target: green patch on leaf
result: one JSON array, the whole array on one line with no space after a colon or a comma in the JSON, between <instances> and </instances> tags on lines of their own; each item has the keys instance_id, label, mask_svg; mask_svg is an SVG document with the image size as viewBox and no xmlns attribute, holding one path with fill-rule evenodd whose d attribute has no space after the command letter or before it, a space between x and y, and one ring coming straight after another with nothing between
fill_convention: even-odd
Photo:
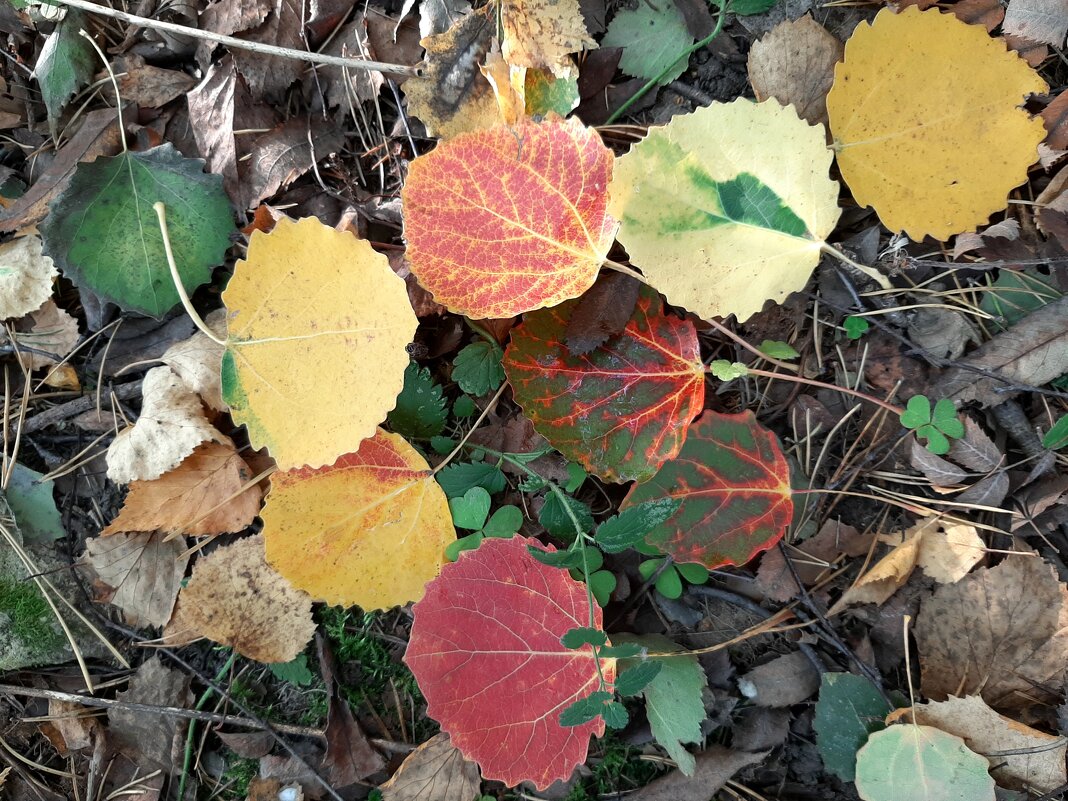
<instances>
[{"instance_id":1,"label":"green patch on leaf","mask_svg":"<svg viewBox=\"0 0 1068 801\"><path fill-rule=\"evenodd\" d=\"M505 375L501 362L503 355L502 349L485 341L480 341L471 344L462 349L455 358L452 376L462 391L471 395L480 396L498 389L505 379Z\"/></svg>"},{"instance_id":2,"label":"green patch on leaf","mask_svg":"<svg viewBox=\"0 0 1068 801\"><path fill-rule=\"evenodd\" d=\"M552 112L565 118L578 104L580 99L577 74L563 77L555 77L549 69L530 69L526 71L525 84L525 101L527 115L533 117L544 117Z\"/></svg>"},{"instance_id":3,"label":"green patch on leaf","mask_svg":"<svg viewBox=\"0 0 1068 801\"><path fill-rule=\"evenodd\" d=\"M397 399L396 407L388 413L387 419L392 430L409 439L425 439L441 434L447 420L446 400L443 396L441 387L434 382L427 368L420 368L418 364L412 362L405 371L403 388Z\"/></svg>"},{"instance_id":4,"label":"green patch on leaf","mask_svg":"<svg viewBox=\"0 0 1068 801\"><path fill-rule=\"evenodd\" d=\"M714 377L722 381L730 381L748 375L748 368L743 364L736 362L730 362L726 360L713 360L709 365L709 370Z\"/></svg>"},{"instance_id":5,"label":"green patch on leaf","mask_svg":"<svg viewBox=\"0 0 1068 801\"><path fill-rule=\"evenodd\" d=\"M308 687L315 681L315 675L309 668L306 654L300 654L293 660L289 662L268 664L267 667L276 678L299 687Z\"/></svg>"},{"instance_id":6,"label":"green patch on leaf","mask_svg":"<svg viewBox=\"0 0 1068 801\"><path fill-rule=\"evenodd\" d=\"M169 143L144 152L128 153L79 164L67 188L50 205L50 213L40 227L46 252L69 279L122 308L159 318L179 303L179 296L171 277L153 203L165 203L170 237L179 273L188 293L209 280L213 267L223 263L235 226L221 175L203 173L203 160L183 158Z\"/></svg>"},{"instance_id":7,"label":"green patch on leaf","mask_svg":"<svg viewBox=\"0 0 1068 801\"><path fill-rule=\"evenodd\" d=\"M614 686L615 690L622 696L626 697L638 695L656 678L663 668L663 662L657 661L638 662L622 670L618 674Z\"/></svg>"},{"instance_id":8,"label":"green patch on leaf","mask_svg":"<svg viewBox=\"0 0 1068 801\"><path fill-rule=\"evenodd\" d=\"M469 489L462 497L454 497L449 500L449 506L452 514L453 522L456 527L471 530L481 530L487 519L491 506L490 494L482 487L476 486Z\"/></svg>"},{"instance_id":9,"label":"green patch on leaf","mask_svg":"<svg viewBox=\"0 0 1068 801\"><path fill-rule=\"evenodd\" d=\"M1017 270L1003 268L998 271L998 277L983 294L980 304L981 310L1001 319L996 323L1002 331L1015 324L1032 312L1061 297L1062 293L1058 290L1033 268Z\"/></svg>"},{"instance_id":10,"label":"green patch on leaf","mask_svg":"<svg viewBox=\"0 0 1068 801\"><path fill-rule=\"evenodd\" d=\"M676 3L657 3L639 2L635 8L625 8L616 13L601 43L601 47L622 47L623 53L618 66L623 72L634 77L652 80L677 62L677 66L664 76L661 83L669 83L681 76L687 67L686 59L681 58L696 41L687 28L685 19Z\"/></svg>"}]
</instances>

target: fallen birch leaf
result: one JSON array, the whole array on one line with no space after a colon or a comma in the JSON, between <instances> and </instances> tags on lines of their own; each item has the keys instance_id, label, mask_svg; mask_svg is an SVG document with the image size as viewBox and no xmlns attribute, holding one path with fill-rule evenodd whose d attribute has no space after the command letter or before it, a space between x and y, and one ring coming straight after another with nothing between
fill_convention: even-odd
<instances>
[{"instance_id":1,"label":"fallen birch leaf","mask_svg":"<svg viewBox=\"0 0 1068 801\"><path fill-rule=\"evenodd\" d=\"M186 340L171 345L160 357L188 387L199 395L205 404L218 411L226 411L226 405L223 401L220 375L223 347L198 330L193 336ZM217 309L206 316L205 322L217 337L224 338L226 333L226 309Z\"/></svg>"},{"instance_id":2,"label":"fallen birch leaf","mask_svg":"<svg viewBox=\"0 0 1068 801\"><path fill-rule=\"evenodd\" d=\"M1068 32L1068 0L1010 0L1002 25L1003 34L1017 36L1033 41L1046 44L1059 48L1063 46Z\"/></svg>"},{"instance_id":3,"label":"fallen birch leaf","mask_svg":"<svg viewBox=\"0 0 1068 801\"><path fill-rule=\"evenodd\" d=\"M254 475L230 443L206 442L201 444L175 468L152 481L133 481L118 516L100 533L104 536L125 532L159 531L168 535L205 536L242 531L251 524L259 512L262 494L258 484L241 489Z\"/></svg>"},{"instance_id":4,"label":"fallen birch leaf","mask_svg":"<svg viewBox=\"0 0 1068 801\"><path fill-rule=\"evenodd\" d=\"M871 23L860 23L846 44L844 61L838 65L827 105L836 158L844 179L859 206L872 206L884 224L893 232L904 231L915 241L928 234L940 240L974 229L1006 205L1009 192L1027 179L1027 168L1038 159L1037 147L1046 134L1041 120L1030 116L1021 106L1028 95L1045 93L1049 87L1021 58L1006 49L1003 40L991 38L982 27L966 24L951 14L909 7L899 13L883 8Z\"/></svg>"},{"instance_id":5,"label":"fallen birch leaf","mask_svg":"<svg viewBox=\"0 0 1068 801\"><path fill-rule=\"evenodd\" d=\"M578 0L500 0L499 11L502 31L501 44L503 59L510 65L532 69L547 68L560 77L566 74L571 64L568 55L584 48L593 49L598 45L588 34Z\"/></svg>"},{"instance_id":6,"label":"fallen birch leaf","mask_svg":"<svg viewBox=\"0 0 1068 801\"><path fill-rule=\"evenodd\" d=\"M51 297L53 281L59 273L50 257L43 254L41 238L34 236L23 236L0 245L0 320L21 317L40 308Z\"/></svg>"},{"instance_id":7,"label":"fallen birch leaf","mask_svg":"<svg viewBox=\"0 0 1068 801\"><path fill-rule=\"evenodd\" d=\"M418 322L410 305L403 280L395 275L384 256L375 253L368 242L328 227L313 217L294 222L281 218L270 234L252 233L246 259L239 262L222 297L228 312L228 339L222 362L223 400L229 405L235 422L246 425L254 448L267 447L282 469L306 465L317 467L330 464L343 454L356 450L393 408L410 360L405 347L412 341ZM324 379L330 383L330 393L319 391Z\"/></svg>"},{"instance_id":8,"label":"fallen birch leaf","mask_svg":"<svg viewBox=\"0 0 1068 801\"><path fill-rule=\"evenodd\" d=\"M190 626L213 641L231 646L241 655L266 663L288 662L296 658L315 634L315 624L311 612L312 600L307 594L295 588L269 565L265 559L263 538L255 535L221 546L198 559L187 584L181 593L183 616Z\"/></svg>"},{"instance_id":9,"label":"fallen birch leaf","mask_svg":"<svg viewBox=\"0 0 1068 801\"><path fill-rule=\"evenodd\" d=\"M380 787L383 801L470 801L479 794L480 777L477 765L467 761L451 743L448 734L439 733L419 746L408 756L390 779Z\"/></svg>"},{"instance_id":10,"label":"fallen birch leaf","mask_svg":"<svg viewBox=\"0 0 1068 801\"><path fill-rule=\"evenodd\" d=\"M109 447L106 456L108 478L119 484L157 479L166 472L175 468L202 442L209 441L232 445L229 439L216 430L205 417L201 400L168 366L150 369L142 382L142 409L137 422L118 434Z\"/></svg>"},{"instance_id":11,"label":"fallen birch leaf","mask_svg":"<svg viewBox=\"0 0 1068 801\"><path fill-rule=\"evenodd\" d=\"M107 601L120 609L126 622L133 626L163 626L171 616L188 560L185 541L180 538L165 542L163 534L151 532L120 534L109 537L93 537L86 540L86 554L90 565L103 583L115 591Z\"/></svg>"},{"instance_id":12,"label":"fallen birch leaf","mask_svg":"<svg viewBox=\"0 0 1068 801\"><path fill-rule=\"evenodd\" d=\"M1048 794L1067 782L1065 765L1066 739L1044 733L996 713L977 695L919 704L913 707L916 722L937 728L961 738L972 751L981 754L998 754L987 757L992 773L1000 786Z\"/></svg>"}]
</instances>

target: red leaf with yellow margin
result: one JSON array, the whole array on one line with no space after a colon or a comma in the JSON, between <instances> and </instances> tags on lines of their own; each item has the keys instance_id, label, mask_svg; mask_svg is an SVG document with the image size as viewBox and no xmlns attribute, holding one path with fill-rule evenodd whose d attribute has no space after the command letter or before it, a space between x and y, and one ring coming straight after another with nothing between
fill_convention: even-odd
<instances>
[{"instance_id":1,"label":"red leaf with yellow margin","mask_svg":"<svg viewBox=\"0 0 1068 801\"><path fill-rule=\"evenodd\" d=\"M680 562L697 562L712 570L726 565L742 565L780 540L793 515L789 467L774 434L759 424L751 411L731 416L708 411L693 424L679 456L665 464L650 481L632 487L621 508L669 496L682 502L674 515L647 535L647 542Z\"/></svg>"},{"instance_id":2,"label":"red leaf with yellow margin","mask_svg":"<svg viewBox=\"0 0 1068 801\"><path fill-rule=\"evenodd\" d=\"M428 584L424 598L414 606L414 621L405 658L428 702L428 715L438 721L466 758L479 764L483 777L513 786L529 780L542 790L556 780L569 778L575 767L585 761L590 736L605 732L602 718L576 727L562 727L557 720L562 710L599 688L597 668L590 649L567 650L559 639L572 628L602 625L600 608L594 603L592 616L586 588L561 569L546 566L532 557L526 548L537 541L518 536L510 539L485 539L477 550L464 552L456 563L444 566L439 577ZM607 681L614 677L614 660L604 660L601 667Z\"/></svg>"},{"instance_id":3,"label":"red leaf with yellow margin","mask_svg":"<svg viewBox=\"0 0 1068 801\"><path fill-rule=\"evenodd\" d=\"M659 295L649 287L642 288L633 314L622 333L584 355L572 355L563 340L578 300L529 314L514 331L503 361L515 398L539 432L563 455L608 481L647 480L664 462L680 453L690 423L703 407L705 376L695 329L691 322L663 312Z\"/></svg>"},{"instance_id":4,"label":"red leaf with yellow margin","mask_svg":"<svg viewBox=\"0 0 1068 801\"><path fill-rule=\"evenodd\" d=\"M528 121L459 135L413 161L402 194L409 261L419 282L450 310L473 318L510 317L577 297L592 285L613 242L616 223L607 213L607 188L612 175L613 157L596 132L575 119L538 122Z\"/></svg>"}]
</instances>

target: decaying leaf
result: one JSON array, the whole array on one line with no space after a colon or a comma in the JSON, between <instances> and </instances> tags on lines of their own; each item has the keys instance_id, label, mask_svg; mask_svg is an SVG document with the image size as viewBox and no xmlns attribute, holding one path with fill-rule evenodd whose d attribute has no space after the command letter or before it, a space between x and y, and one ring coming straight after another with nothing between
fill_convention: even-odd
<instances>
[{"instance_id":1,"label":"decaying leaf","mask_svg":"<svg viewBox=\"0 0 1068 801\"><path fill-rule=\"evenodd\" d=\"M915 705L913 709L916 722L936 728L962 738L972 751L987 756L994 777L1001 786L1019 789L1032 789L1040 793L1052 792L1066 782L1065 758L1066 746L1064 739L1037 730L996 713L981 697L975 695Z\"/></svg>"},{"instance_id":2,"label":"decaying leaf","mask_svg":"<svg viewBox=\"0 0 1068 801\"><path fill-rule=\"evenodd\" d=\"M1068 658L1068 589L1057 580L1055 570L1034 554L1011 555L994 568L980 568L957 583L944 586L923 603L915 628L922 670L922 690L932 700L942 700L951 695L979 694L994 708L1015 708L1030 705L1049 696L1048 688L1057 688Z\"/></svg>"},{"instance_id":3,"label":"decaying leaf","mask_svg":"<svg viewBox=\"0 0 1068 801\"><path fill-rule=\"evenodd\" d=\"M282 469L304 465L323 466L358 448L394 406L409 360L406 348L419 324L410 306L403 280L395 275L385 257L375 253L368 242L328 227L313 217L294 222L281 218L270 234L252 233L246 259L239 262L222 298L228 311L228 339L222 362L223 396L235 421L246 425L254 447L267 447ZM332 390L325 395L317 388L327 379Z\"/></svg>"},{"instance_id":4,"label":"decaying leaf","mask_svg":"<svg viewBox=\"0 0 1068 801\"><path fill-rule=\"evenodd\" d=\"M107 451L108 478L117 483L154 480L176 467L202 442L209 441L232 445L230 440L213 427L206 418L200 398L168 366L154 368L146 373L142 386L143 403L137 423L118 434Z\"/></svg>"},{"instance_id":5,"label":"decaying leaf","mask_svg":"<svg viewBox=\"0 0 1068 801\"><path fill-rule=\"evenodd\" d=\"M372 438L364 441L357 452L341 457L332 465L316 469L306 468L277 473L271 477L272 488L262 513L268 561L295 585L320 601L347 606L358 604L365 610L382 609L420 599L426 582L438 575L444 560L444 548L456 538L447 501L423 457L401 437L381 430Z\"/></svg>"},{"instance_id":6,"label":"decaying leaf","mask_svg":"<svg viewBox=\"0 0 1068 801\"><path fill-rule=\"evenodd\" d=\"M39 309L30 313L27 318L29 330L14 331L14 339L20 345L35 349L21 352L20 357L29 369L38 369L54 365L73 350L80 339L78 321L49 298ZM0 344L8 339L7 330L0 329ZM0 266L0 274L4 268Z\"/></svg>"},{"instance_id":7,"label":"decaying leaf","mask_svg":"<svg viewBox=\"0 0 1068 801\"><path fill-rule=\"evenodd\" d=\"M218 411L227 409L222 397L220 372L223 347L198 330L192 337L170 346L160 357L189 388L198 394L205 404ZM225 309L219 309L206 316L205 322L218 338L226 337Z\"/></svg>"},{"instance_id":8,"label":"decaying leaf","mask_svg":"<svg viewBox=\"0 0 1068 801\"><path fill-rule=\"evenodd\" d=\"M687 775L678 770L651 782L639 790L629 795L630 801L705 801L716 794L737 772L746 767L761 762L769 752L751 752L731 749L718 745L711 745L697 756L695 769L692 775Z\"/></svg>"},{"instance_id":9,"label":"decaying leaf","mask_svg":"<svg viewBox=\"0 0 1068 801\"><path fill-rule=\"evenodd\" d=\"M652 284L671 301L707 318L735 314L740 322L757 313L768 299L779 301L804 287L839 216L837 184L828 177L831 158L822 129L806 123L791 109L772 101L756 104L743 98L728 104L715 103L692 114L675 116L668 125L653 130L618 161L611 187L610 213L620 221L619 239Z\"/></svg>"},{"instance_id":10,"label":"decaying leaf","mask_svg":"<svg viewBox=\"0 0 1068 801\"><path fill-rule=\"evenodd\" d=\"M344 143L344 137L339 127L320 118L304 117L293 117L257 138L251 147L248 173L242 175L241 185L243 189L242 202L247 208L255 208L263 200L272 196L280 189L288 186L300 176L312 169L314 165L337 152Z\"/></svg>"},{"instance_id":11,"label":"decaying leaf","mask_svg":"<svg viewBox=\"0 0 1068 801\"><path fill-rule=\"evenodd\" d=\"M469 801L478 795L480 786L478 766L465 760L460 751L453 746L447 734L439 733L418 747L408 756L394 775L381 788L383 801Z\"/></svg>"},{"instance_id":12,"label":"decaying leaf","mask_svg":"<svg viewBox=\"0 0 1068 801\"><path fill-rule=\"evenodd\" d=\"M183 613L188 623L201 634L219 643L232 646L237 652L251 659L269 663L292 661L314 636L315 624L311 614L311 598L305 593L296 589L270 566L265 559L263 538L255 535L218 548L197 560L190 579L181 594Z\"/></svg>"},{"instance_id":13,"label":"decaying leaf","mask_svg":"<svg viewBox=\"0 0 1068 801\"><path fill-rule=\"evenodd\" d=\"M115 693L120 705L108 709L108 735L110 742L136 760L136 764L157 767L168 773L180 768L180 759L175 759L183 750L187 721L176 717L162 716L157 713L123 707L121 702L159 707L171 707L186 708L192 705L193 697L189 687L190 677L182 671L166 667L159 656L154 656L142 664L130 678L129 689Z\"/></svg>"},{"instance_id":14,"label":"decaying leaf","mask_svg":"<svg viewBox=\"0 0 1068 801\"><path fill-rule=\"evenodd\" d=\"M93 537L86 541L86 552L89 563L101 581L114 590L108 601L123 611L124 619L131 625L163 626L170 618L188 560L185 541L180 538L166 542L162 534L150 532L133 534L119 534L108 537Z\"/></svg>"},{"instance_id":15,"label":"decaying leaf","mask_svg":"<svg viewBox=\"0 0 1068 801\"><path fill-rule=\"evenodd\" d=\"M40 308L51 295L53 281L59 274L50 257L44 255L40 238L36 236L25 236L0 244L0 320L21 317Z\"/></svg>"},{"instance_id":16,"label":"decaying leaf","mask_svg":"<svg viewBox=\"0 0 1068 801\"><path fill-rule=\"evenodd\" d=\"M1009 191L1026 179L1026 169L1038 159L1037 147L1045 135L1043 124L1020 107L1028 94L1048 92L1047 85L1025 62L982 29L936 9L922 11L912 6L899 13L884 8L871 24L861 22L846 45L844 61L838 65L827 105L838 165L858 204L872 206L890 231L904 231L915 240L927 235L943 240L984 223L991 214L1005 208Z\"/></svg>"},{"instance_id":17,"label":"decaying leaf","mask_svg":"<svg viewBox=\"0 0 1068 801\"><path fill-rule=\"evenodd\" d=\"M207 442L201 444L175 468L152 481L132 481L120 514L101 532L104 536L124 532L160 531L170 535L202 536L241 531L252 523L259 511L262 493L258 485L245 486L253 476L248 466L229 443Z\"/></svg>"},{"instance_id":18,"label":"decaying leaf","mask_svg":"<svg viewBox=\"0 0 1068 801\"><path fill-rule=\"evenodd\" d=\"M571 728L559 725L560 711L599 688L598 671L590 648L566 649L559 638L575 627L601 626L601 607L591 606L585 587L562 570L539 563L526 549L536 542L517 535L510 539L485 539L477 550L464 552L456 562L445 566L440 576L427 585L425 597L414 606L414 621L405 658L428 701L427 714L439 722L465 757L478 763L486 780L500 780L511 787L528 780L542 790L558 779L566 779L586 757L589 738L604 733L604 721L600 718ZM615 660L607 660L601 667L607 681L614 677Z\"/></svg>"},{"instance_id":19,"label":"decaying leaf","mask_svg":"<svg viewBox=\"0 0 1068 801\"><path fill-rule=\"evenodd\" d=\"M593 49L598 45L588 34L578 0L500 0L500 17L503 34L501 46L504 59L510 65L535 69L547 68L559 75L566 73L570 64L568 55L584 48Z\"/></svg>"},{"instance_id":20,"label":"decaying leaf","mask_svg":"<svg viewBox=\"0 0 1068 801\"><path fill-rule=\"evenodd\" d=\"M793 105L800 117L812 124L827 123L826 97L834 80L834 66L843 57L843 44L807 13L795 21L783 21L758 41L753 43L748 59L749 79L758 102L773 98L785 105Z\"/></svg>"},{"instance_id":21,"label":"decaying leaf","mask_svg":"<svg viewBox=\"0 0 1068 801\"><path fill-rule=\"evenodd\" d=\"M1063 46L1068 32L1068 3L1064 0L1010 0L1002 26L1003 33L1046 44L1059 48Z\"/></svg>"}]
</instances>

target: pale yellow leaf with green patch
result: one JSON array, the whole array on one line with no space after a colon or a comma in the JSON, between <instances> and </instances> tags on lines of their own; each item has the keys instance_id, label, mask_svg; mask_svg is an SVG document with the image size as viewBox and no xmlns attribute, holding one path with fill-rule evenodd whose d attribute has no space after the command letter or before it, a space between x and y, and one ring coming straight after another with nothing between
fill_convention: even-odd
<instances>
[{"instance_id":1,"label":"pale yellow leaf with green patch","mask_svg":"<svg viewBox=\"0 0 1068 801\"><path fill-rule=\"evenodd\" d=\"M222 297L227 309L227 340L222 363L222 394L236 422L246 425L254 448L266 446L281 468L330 465L342 454L355 452L394 406L409 359L406 349L414 335L418 322L409 302L404 282L392 271L386 258L349 233L336 231L311 217L297 222L282 218L270 234L252 233L246 260L240 261Z\"/></svg>"},{"instance_id":2,"label":"pale yellow leaf with green patch","mask_svg":"<svg viewBox=\"0 0 1068 801\"><path fill-rule=\"evenodd\" d=\"M617 162L611 186L610 214L622 222L618 236L634 263L669 300L706 318L736 314L740 322L760 310L767 300L781 301L791 292L802 290L819 259L824 240L838 220L838 186L828 176L832 153L826 146L823 126L811 126L799 118L792 106L782 107L774 100L757 104L741 98L729 104L714 103L689 115L676 116L668 125L654 130Z\"/></svg>"}]
</instances>

